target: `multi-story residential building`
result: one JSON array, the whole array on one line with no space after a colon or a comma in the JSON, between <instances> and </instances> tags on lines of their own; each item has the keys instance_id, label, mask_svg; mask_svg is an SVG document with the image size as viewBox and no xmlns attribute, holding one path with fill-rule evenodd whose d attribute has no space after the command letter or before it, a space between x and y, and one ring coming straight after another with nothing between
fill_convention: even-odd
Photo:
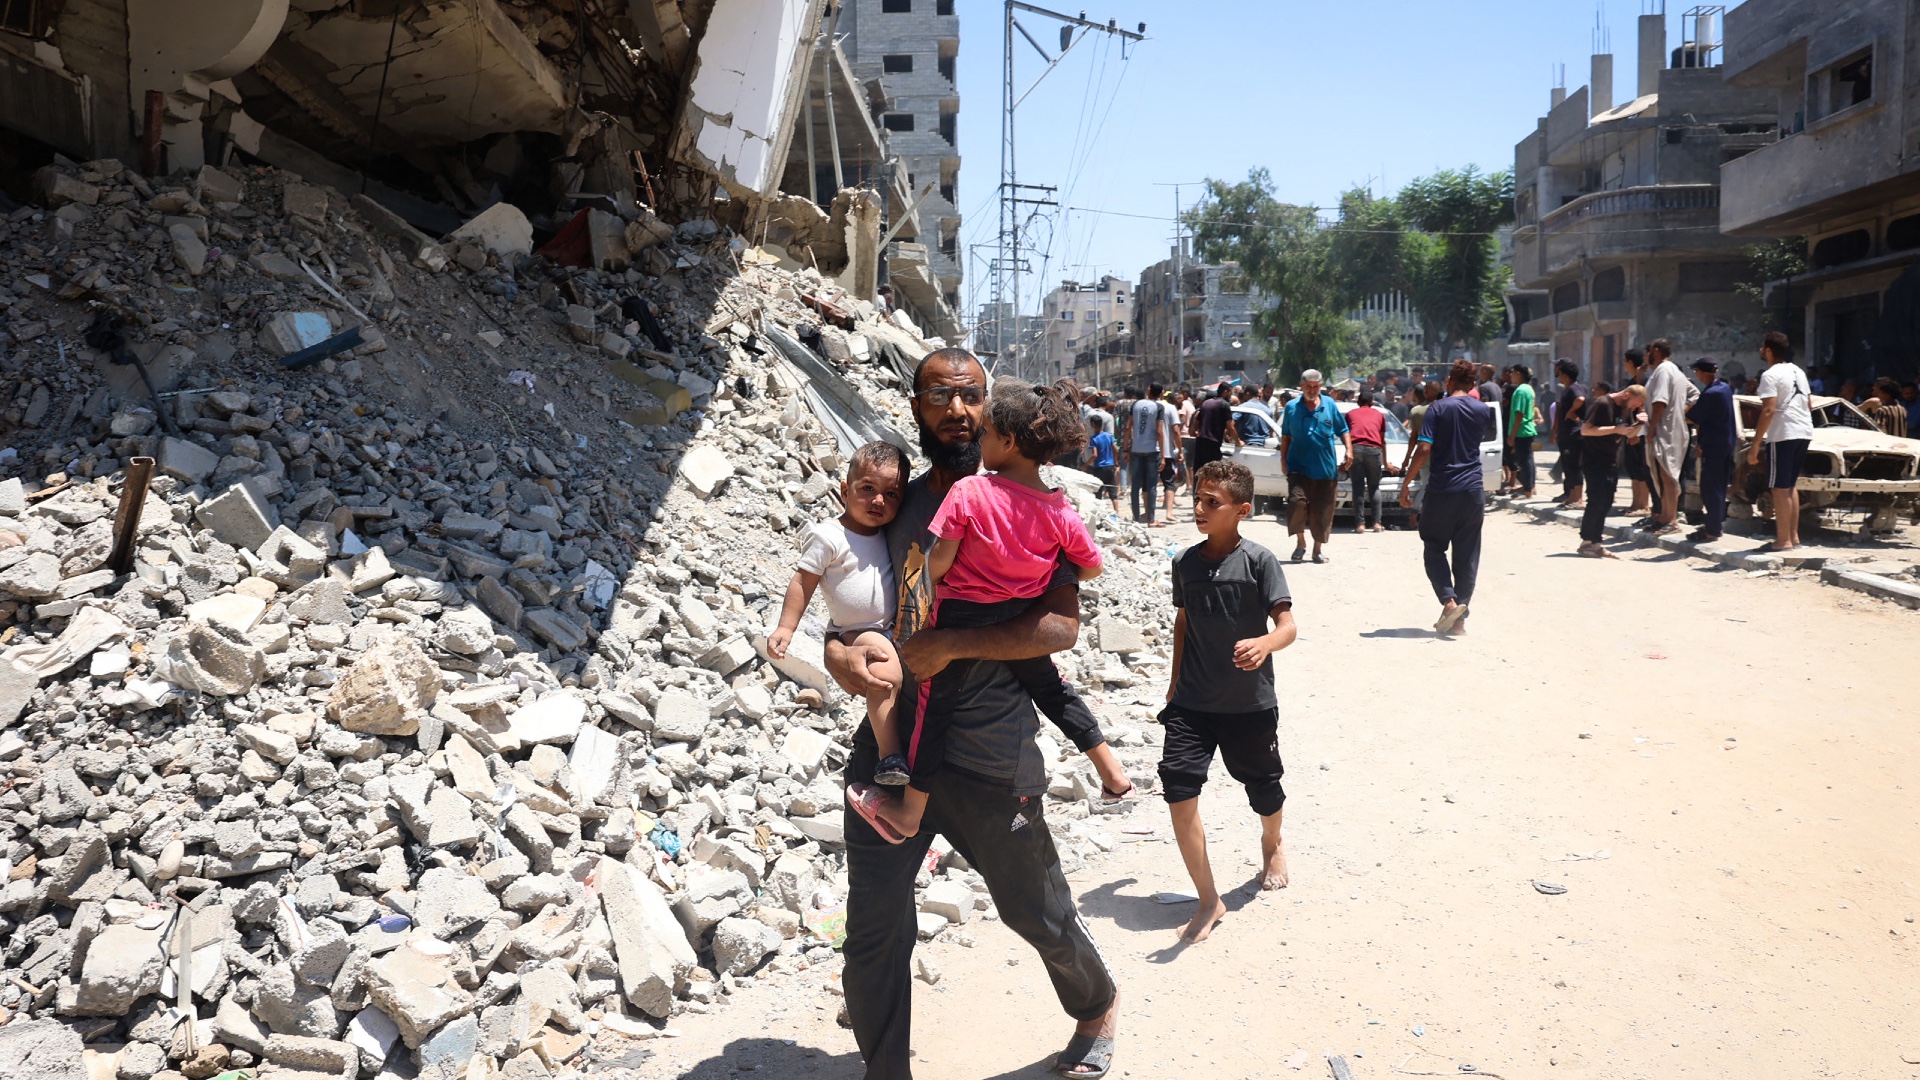
<instances>
[{"instance_id":1,"label":"multi-story residential building","mask_svg":"<svg viewBox=\"0 0 1920 1080\"><path fill-rule=\"evenodd\" d=\"M1262 298L1237 263L1203 264L1186 257L1178 260L1181 270L1176 290L1175 258L1170 257L1143 270L1135 304L1138 369L1142 380L1198 385L1238 376L1256 384L1265 380L1269 366L1260 343L1253 333L1253 315Z\"/></svg>"},{"instance_id":2,"label":"multi-story residential building","mask_svg":"<svg viewBox=\"0 0 1920 1080\"><path fill-rule=\"evenodd\" d=\"M1070 374L1082 386L1117 391L1126 386L1137 385L1138 356L1135 350L1135 335L1131 328L1124 328L1118 323L1103 324L1096 332L1081 337L1070 361Z\"/></svg>"},{"instance_id":3,"label":"multi-story residential building","mask_svg":"<svg viewBox=\"0 0 1920 1080\"><path fill-rule=\"evenodd\" d=\"M961 163L957 140L957 118L960 101L955 79L960 27L953 0L844 0L836 30L859 78L878 90L878 119L893 153L901 159L916 197L930 184L934 187L919 204L919 219L929 227L919 241L926 246L926 262L940 284L948 307L959 311L962 269L958 248L961 218L956 185Z\"/></svg>"},{"instance_id":4,"label":"multi-story residential building","mask_svg":"<svg viewBox=\"0 0 1920 1080\"><path fill-rule=\"evenodd\" d=\"M1720 233L1721 167L1771 143L1776 136L1776 95L1772 89L1729 86L1721 77L1713 34L1718 9L1696 9L1682 25L1690 31L1681 48L1668 56L1665 15L1641 16L1637 95L1625 104L1614 104L1611 55L1594 56L1590 85L1568 95L1556 89L1552 110L1515 149L1516 221L1511 240L1513 338L1551 356L1575 359L1588 377L1618 383L1624 349L1658 337L1670 338L1678 356L1712 355L1756 371L1762 312L1735 291L1750 266L1743 241Z\"/></svg>"},{"instance_id":5,"label":"multi-story residential building","mask_svg":"<svg viewBox=\"0 0 1920 1080\"><path fill-rule=\"evenodd\" d=\"M1073 373L1073 358L1083 342L1097 338L1105 327L1116 333L1130 332L1132 319L1132 283L1106 274L1096 283L1065 281L1045 297L1041 313L1043 332L1035 347L1034 363L1026 367L1026 373L1037 379L1052 379Z\"/></svg>"},{"instance_id":6,"label":"multi-story residential building","mask_svg":"<svg viewBox=\"0 0 1920 1080\"><path fill-rule=\"evenodd\" d=\"M1920 66L1912 52L1920 24L1913 5L1857 0L1750 0L1727 15L1724 74L1729 84L1777 95L1777 140L1723 167L1721 227L1736 238L1805 237L1808 271L1770 286L1769 304L1784 310L1806 366L1831 369L1829 386L1883 374L1912 379L1920 362L1906 337L1890 334L1895 313L1882 307L1897 304L1905 321L1920 283L1920 169L1920 113L1912 108ZM1909 285L1889 292L1903 276Z\"/></svg>"}]
</instances>

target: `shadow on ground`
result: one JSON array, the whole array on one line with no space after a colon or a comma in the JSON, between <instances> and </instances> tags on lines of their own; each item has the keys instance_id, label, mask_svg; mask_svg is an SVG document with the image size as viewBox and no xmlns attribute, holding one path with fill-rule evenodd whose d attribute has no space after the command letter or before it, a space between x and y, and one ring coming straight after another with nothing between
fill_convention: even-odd
<instances>
[{"instance_id":1,"label":"shadow on ground","mask_svg":"<svg viewBox=\"0 0 1920 1080\"><path fill-rule=\"evenodd\" d=\"M1414 639L1433 638L1437 636L1432 627L1403 627L1401 628L1384 628L1362 632L1358 636L1367 639Z\"/></svg>"},{"instance_id":2,"label":"shadow on ground","mask_svg":"<svg viewBox=\"0 0 1920 1080\"><path fill-rule=\"evenodd\" d=\"M779 1080L791 1077L814 1078L821 1080L857 1080L865 1070L858 1053L834 1054L775 1038L745 1038L732 1041L718 1056L696 1063L680 1074L681 1080L735 1080L740 1073L748 1071Z\"/></svg>"}]
</instances>

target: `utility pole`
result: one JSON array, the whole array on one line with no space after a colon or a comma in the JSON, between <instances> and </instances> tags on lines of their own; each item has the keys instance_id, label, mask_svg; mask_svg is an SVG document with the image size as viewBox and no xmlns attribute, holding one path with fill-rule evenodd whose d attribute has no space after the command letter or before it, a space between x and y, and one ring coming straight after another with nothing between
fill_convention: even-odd
<instances>
[{"instance_id":1,"label":"utility pole","mask_svg":"<svg viewBox=\"0 0 1920 1080\"><path fill-rule=\"evenodd\" d=\"M1176 210L1174 221L1176 232L1174 240L1172 293L1173 301L1173 346L1175 354L1177 376L1174 385L1179 386L1186 382L1184 330L1184 303L1183 288L1184 266L1184 235L1180 187L1200 184L1205 181L1190 182L1157 183L1152 186L1169 186L1174 189Z\"/></svg>"},{"instance_id":2,"label":"utility pole","mask_svg":"<svg viewBox=\"0 0 1920 1080\"><path fill-rule=\"evenodd\" d=\"M1139 24L1137 33L1118 28L1114 20L1102 25L1086 19L1046 9L1020 0L1004 0L1003 83L999 241L999 256L995 261L993 300L999 312L1001 303L1010 301L1015 335L1016 374L1029 372L1028 353L1017 345L1021 297L1020 275L1027 269L1020 260L1020 205L1057 206L1053 200L1021 198L1022 190L1038 190L1052 195L1057 188L1018 184L1015 148L1015 113L1018 106L1061 61L1076 43L1096 31L1131 41L1145 41L1145 22ZM1018 32L1049 65L1024 92L1016 93L1014 35ZM1052 57L1016 18L1016 11L1056 20L1060 26L1060 55Z\"/></svg>"}]
</instances>

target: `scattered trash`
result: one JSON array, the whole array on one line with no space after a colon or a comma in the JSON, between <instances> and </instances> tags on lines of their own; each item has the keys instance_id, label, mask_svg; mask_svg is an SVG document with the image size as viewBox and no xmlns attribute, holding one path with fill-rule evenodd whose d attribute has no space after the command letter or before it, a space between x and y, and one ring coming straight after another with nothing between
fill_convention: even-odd
<instances>
[{"instance_id":1,"label":"scattered trash","mask_svg":"<svg viewBox=\"0 0 1920 1080\"><path fill-rule=\"evenodd\" d=\"M365 553L369 548L351 529L343 529L339 541L340 552L343 557L353 557Z\"/></svg>"},{"instance_id":2,"label":"scattered trash","mask_svg":"<svg viewBox=\"0 0 1920 1080\"><path fill-rule=\"evenodd\" d=\"M1308 1053L1303 1049L1297 1049L1295 1053L1286 1059L1284 1063L1288 1068L1295 1070L1303 1070L1310 1060Z\"/></svg>"},{"instance_id":3,"label":"scattered trash","mask_svg":"<svg viewBox=\"0 0 1920 1080\"><path fill-rule=\"evenodd\" d=\"M846 904L842 902L829 907L810 911L804 921L807 931L817 939L837 950L844 945L847 934L847 917Z\"/></svg>"},{"instance_id":4,"label":"scattered trash","mask_svg":"<svg viewBox=\"0 0 1920 1080\"><path fill-rule=\"evenodd\" d=\"M282 367L291 370L300 370L331 356L353 349L363 344L361 328L353 327L339 334L306 348L283 356L280 361Z\"/></svg>"},{"instance_id":5,"label":"scattered trash","mask_svg":"<svg viewBox=\"0 0 1920 1080\"><path fill-rule=\"evenodd\" d=\"M535 390L535 375L528 371L521 369L510 370L503 380L510 384L522 386L529 391Z\"/></svg>"},{"instance_id":6,"label":"scattered trash","mask_svg":"<svg viewBox=\"0 0 1920 1080\"><path fill-rule=\"evenodd\" d=\"M1415 1025L1412 1029L1412 1034L1416 1037L1424 1037L1425 1031L1423 1025Z\"/></svg>"},{"instance_id":7,"label":"scattered trash","mask_svg":"<svg viewBox=\"0 0 1920 1080\"><path fill-rule=\"evenodd\" d=\"M1162 891L1153 894L1152 898L1156 903L1167 905L1186 903L1194 903L1198 901L1197 895L1180 892Z\"/></svg>"},{"instance_id":8,"label":"scattered trash","mask_svg":"<svg viewBox=\"0 0 1920 1080\"><path fill-rule=\"evenodd\" d=\"M1534 889L1538 892L1545 895L1561 895L1567 893L1567 888L1563 885L1551 882L1537 880L1532 882Z\"/></svg>"}]
</instances>

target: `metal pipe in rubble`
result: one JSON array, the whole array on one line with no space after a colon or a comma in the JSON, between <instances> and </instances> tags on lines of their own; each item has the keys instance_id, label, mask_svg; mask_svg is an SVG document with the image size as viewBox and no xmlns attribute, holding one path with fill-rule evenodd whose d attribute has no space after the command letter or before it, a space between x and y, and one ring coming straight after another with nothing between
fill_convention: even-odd
<instances>
[{"instance_id":1,"label":"metal pipe in rubble","mask_svg":"<svg viewBox=\"0 0 1920 1080\"><path fill-rule=\"evenodd\" d=\"M137 456L130 459L118 509L115 517L114 544L107 566L117 576L124 575L131 571L134 542L137 535L145 499L154 471L156 462L153 457Z\"/></svg>"}]
</instances>

